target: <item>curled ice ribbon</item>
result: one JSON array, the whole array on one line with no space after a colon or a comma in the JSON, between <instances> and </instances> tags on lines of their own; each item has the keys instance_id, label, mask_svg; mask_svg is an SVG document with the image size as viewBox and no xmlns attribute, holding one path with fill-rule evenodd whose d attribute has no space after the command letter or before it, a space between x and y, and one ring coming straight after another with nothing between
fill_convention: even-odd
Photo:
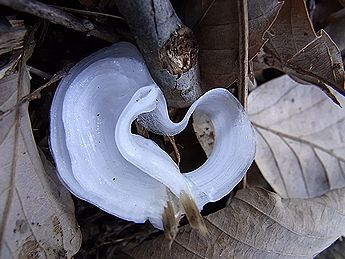
<instances>
[{"instance_id":1,"label":"curled ice ribbon","mask_svg":"<svg viewBox=\"0 0 345 259\"><path fill-rule=\"evenodd\" d=\"M178 201L182 194L189 196L200 211L206 203L218 200L227 194L240 182L254 159L255 151L255 139L253 129L242 106L230 92L224 89L218 88L209 91L192 104L182 121L176 124L170 120L164 95L152 79L143 59L136 47L129 43L121 42L97 52L79 62L60 83L55 94L51 108L50 145L60 179L74 195L95 205L107 212L123 219L140 223L148 220L157 228L163 229L162 214L172 194ZM214 148L205 163L195 170L181 175L179 168L169 155L150 139L131 133L131 124L136 120L150 131L158 134L172 136L178 134L186 127L191 115L195 111L205 113L213 124L215 137Z\"/></svg>"}]
</instances>

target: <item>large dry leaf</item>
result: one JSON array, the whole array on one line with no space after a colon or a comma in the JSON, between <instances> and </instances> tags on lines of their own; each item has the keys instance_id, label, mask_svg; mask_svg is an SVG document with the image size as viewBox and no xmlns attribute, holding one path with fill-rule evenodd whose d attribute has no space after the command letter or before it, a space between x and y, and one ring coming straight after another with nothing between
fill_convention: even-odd
<instances>
[{"instance_id":1,"label":"large dry leaf","mask_svg":"<svg viewBox=\"0 0 345 259\"><path fill-rule=\"evenodd\" d=\"M43 157L43 164L40 157L32 134L29 116L27 109L29 104L24 104L16 111L3 118L0 122L0 169L1 173L0 190L0 258L69 258L79 250L81 239L81 234L74 216L74 205L69 193L60 183L52 166ZM26 70L21 69L22 73L16 73L5 77L0 80L0 110L4 111L10 108L29 92L29 76Z\"/></svg>"},{"instance_id":2,"label":"large dry leaf","mask_svg":"<svg viewBox=\"0 0 345 259\"><path fill-rule=\"evenodd\" d=\"M182 16L186 25L192 27L199 44L199 56L202 84L204 89L223 86L224 87L231 85L237 79L238 69L238 37L239 31L237 2L225 0L190 0L185 2L184 13ZM278 13L282 3L277 0L253 0L248 2L249 24L249 58L251 59L257 54L264 43L263 36L274 20ZM200 23L197 22L202 19Z\"/></svg>"},{"instance_id":3,"label":"large dry leaf","mask_svg":"<svg viewBox=\"0 0 345 259\"><path fill-rule=\"evenodd\" d=\"M248 108L249 117L254 125L257 133L257 145L256 162L264 176L277 193L284 197L297 197L301 198L314 197L325 193L333 189L345 186L345 111L333 103L314 85L301 85L286 75L266 83L255 90L249 95ZM339 100L345 105L345 98L339 95Z\"/></svg>"},{"instance_id":4,"label":"large dry leaf","mask_svg":"<svg viewBox=\"0 0 345 259\"><path fill-rule=\"evenodd\" d=\"M201 236L198 232L187 226L182 227L169 252L168 243L163 236L147 242L136 248L126 252L129 256L136 258L226 258L311 258L326 248L338 238L345 230L345 189L334 190L319 198L307 199L281 199L277 194L256 188L239 190L228 207L209 216L204 219L209 232L206 237Z\"/></svg>"},{"instance_id":5,"label":"large dry leaf","mask_svg":"<svg viewBox=\"0 0 345 259\"><path fill-rule=\"evenodd\" d=\"M319 36L316 34L312 26L304 0L286 0L276 20L267 33L269 40L265 45L264 49L269 55L266 59L269 65L277 68L289 74L319 86L330 95L327 84L343 94L345 94L344 85L344 80L345 76L344 69L340 52L338 48L325 31L321 31Z\"/></svg>"}]
</instances>

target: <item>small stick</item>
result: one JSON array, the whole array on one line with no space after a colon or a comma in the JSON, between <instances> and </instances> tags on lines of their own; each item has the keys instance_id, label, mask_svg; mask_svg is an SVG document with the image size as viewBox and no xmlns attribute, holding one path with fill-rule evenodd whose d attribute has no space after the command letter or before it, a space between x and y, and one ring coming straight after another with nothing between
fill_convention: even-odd
<instances>
[{"instance_id":1,"label":"small stick","mask_svg":"<svg viewBox=\"0 0 345 259\"><path fill-rule=\"evenodd\" d=\"M196 40L192 31L184 25L177 15L170 1L166 0L154 0L150 1L136 0L127 1L121 0L114 0L120 12L126 20L136 40L136 42L145 60L148 68L152 76L163 91L170 107L180 108L189 106L192 103L201 95L200 76L198 62L198 46Z\"/></svg>"},{"instance_id":2,"label":"small stick","mask_svg":"<svg viewBox=\"0 0 345 259\"><path fill-rule=\"evenodd\" d=\"M105 17L114 19L118 19L124 21L126 20L124 18L119 16L106 13L97 12L93 11L83 10L71 8L61 6L51 5L50 6L63 10L70 12L78 13L92 16L99 17Z\"/></svg>"},{"instance_id":3,"label":"small stick","mask_svg":"<svg viewBox=\"0 0 345 259\"><path fill-rule=\"evenodd\" d=\"M238 11L239 25L239 74L238 83L239 99L245 110L247 110L248 86L248 59L249 37L248 14L248 5L247 0L237 0ZM245 175L243 181L243 189L247 188L247 175Z\"/></svg>"},{"instance_id":4,"label":"small stick","mask_svg":"<svg viewBox=\"0 0 345 259\"><path fill-rule=\"evenodd\" d=\"M239 77L238 81L239 95L239 99L244 108L247 109L248 85L248 57L249 39L248 16L248 9L247 0L237 0L238 5L239 27Z\"/></svg>"},{"instance_id":5,"label":"small stick","mask_svg":"<svg viewBox=\"0 0 345 259\"><path fill-rule=\"evenodd\" d=\"M49 79L53 76L52 75L41 70L35 68L31 66L27 66L28 71L44 79Z\"/></svg>"}]
</instances>

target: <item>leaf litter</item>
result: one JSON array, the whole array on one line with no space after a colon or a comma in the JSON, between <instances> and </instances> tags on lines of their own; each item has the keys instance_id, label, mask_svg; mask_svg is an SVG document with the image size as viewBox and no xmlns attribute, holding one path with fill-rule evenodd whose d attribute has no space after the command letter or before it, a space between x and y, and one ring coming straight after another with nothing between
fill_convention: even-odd
<instances>
[{"instance_id":1,"label":"leaf litter","mask_svg":"<svg viewBox=\"0 0 345 259\"><path fill-rule=\"evenodd\" d=\"M0 147L1 154L7 154L0 162L4 172L8 172L11 152L7 152L9 146L16 149L18 159L13 167L16 173L12 180L16 187L10 208L19 208L19 216L10 210L9 224L2 228L3 237L1 245L10 257L33 255L69 257L76 253L81 243L80 231L74 215L74 208L83 236L83 246L75 258L93 258L96 254L108 259L116 255L144 258L162 257L167 258L216 258L220 256L242 258L311 258L326 248L344 233L344 198L343 179L342 119L344 112L328 100L324 94L315 87L306 84L318 85L335 102L342 102L343 97L334 98L335 94L329 86L343 94L344 87L344 73L341 54L337 46L325 31L315 32L303 0L265 1L249 0L249 58L253 59L260 50L263 64L267 67L278 69L288 74L300 83L285 76L258 86L250 96L248 110L257 131L265 134L265 139L258 137L258 154L256 161L261 171L276 193L256 188L239 190L223 210L219 210L223 205L215 205L214 213L204 218L210 233L205 238L199 235L187 225L180 228L176 238L169 250L167 241L156 231L147 225L140 226L119 220L77 199L74 207L70 195L55 177L55 170L37 149L32 134L43 144L42 149L48 154L46 123L40 116L42 105L53 91L42 86L49 83L40 79L32 72L31 84L33 91L29 94L29 81L25 57L20 55L25 32L21 19L11 17L6 24L16 34L0 34L0 49L6 50L0 58L7 61L0 63L0 94L1 111L8 111L1 121L2 143ZM201 75L204 90L218 86L228 87L238 79L238 22L236 1L229 3L221 0L197 1L188 0L174 5L183 22L192 28L198 40ZM96 41L80 34L73 33L51 24L43 39L43 47L32 56L32 63L44 71L47 66L51 75L63 69L67 63L76 61L106 44L100 40ZM174 146L169 152L185 167L204 162L191 129L187 135L168 140ZM211 126L204 117L195 115L193 125L198 139L208 155L212 152L214 137ZM81 1L87 5L86 11L110 13L121 16L114 8L115 1ZM73 19L82 15L95 24L115 24L105 16L101 19L95 19L86 12L78 12ZM128 29L117 21L114 27L124 39L134 39ZM118 38L111 32L98 32L96 27L91 33L97 37ZM31 106L30 116L35 126L31 127L28 115L28 101L38 98ZM24 92L16 94L19 77L23 79ZM4 191L1 195L7 196L9 180L1 181ZM17 243L6 243L8 238L18 236ZM54 37L53 46L46 45L46 38ZM20 210L18 197L23 198L22 206L30 209ZM80 10L84 7L71 4L70 9ZM164 148L166 139L155 139ZM189 148L196 154L185 158ZM265 70L261 72L263 78L271 70ZM17 132L18 138L14 138L16 129L13 125L18 125ZM30 215L38 221L30 222ZM35 195L27 190L38 190ZM301 133L312 134L305 138ZM43 55L48 50L48 59ZM279 101L267 108L275 100ZM31 20L25 17L24 23ZM267 109L258 115L265 106ZM15 40L16 44L7 44ZM49 206L43 206L49 200ZM42 207L51 209L42 211ZM25 212L27 217L20 217Z\"/></svg>"}]
</instances>

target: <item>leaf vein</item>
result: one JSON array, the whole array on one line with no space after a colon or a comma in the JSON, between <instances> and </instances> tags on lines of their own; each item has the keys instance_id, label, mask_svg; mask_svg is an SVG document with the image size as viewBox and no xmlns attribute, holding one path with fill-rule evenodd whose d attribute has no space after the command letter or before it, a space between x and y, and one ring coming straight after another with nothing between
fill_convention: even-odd
<instances>
[{"instance_id":1,"label":"leaf vein","mask_svg":"<svg viewBox=\"0 0 345 259\"><path fill-rule=\"evenodd\" d=\"M177 244L192 254L196 255L198 257L203 259L207 259L207 258L202 256L198 254L194 251L190 249L190 248L186 246L182 243L178 242L175 238L174 243L175 243Z\"/></svg>"},{"instance_id":2,"label":"leaf vein","mask_svg":"<svg viewBox=\"0 0 345 259\"><path fill-rule=\"evenodd\" d=\"M281 170L278 163L272 148L269 143L267 139L265 137L260 131L257 127L256 130L258 133L262 138L266 144L268 148L272 154L272 157L275 165L278 170L279 175L283 185L286 195L287 197L289 192L288 191L286 183Z\"/></svg>"},{"instance_id":3,"label":"leaf vein","mask_svg":"<svg viewBox=\"0 0 345 259\"><path fill-rule=\"evenodd\" d=\"M287 256L304 257L308 255L303 255L291 254L274 251L270 251L260 248L254 246L239 239L233 235L232 235L228 232L225 231L218 226L213 222L207 218L205 220L207 221L217 229L232 239L244 245L257 251L260 251L268 254L270 253Z\"/></svg>"}]
</instances>

